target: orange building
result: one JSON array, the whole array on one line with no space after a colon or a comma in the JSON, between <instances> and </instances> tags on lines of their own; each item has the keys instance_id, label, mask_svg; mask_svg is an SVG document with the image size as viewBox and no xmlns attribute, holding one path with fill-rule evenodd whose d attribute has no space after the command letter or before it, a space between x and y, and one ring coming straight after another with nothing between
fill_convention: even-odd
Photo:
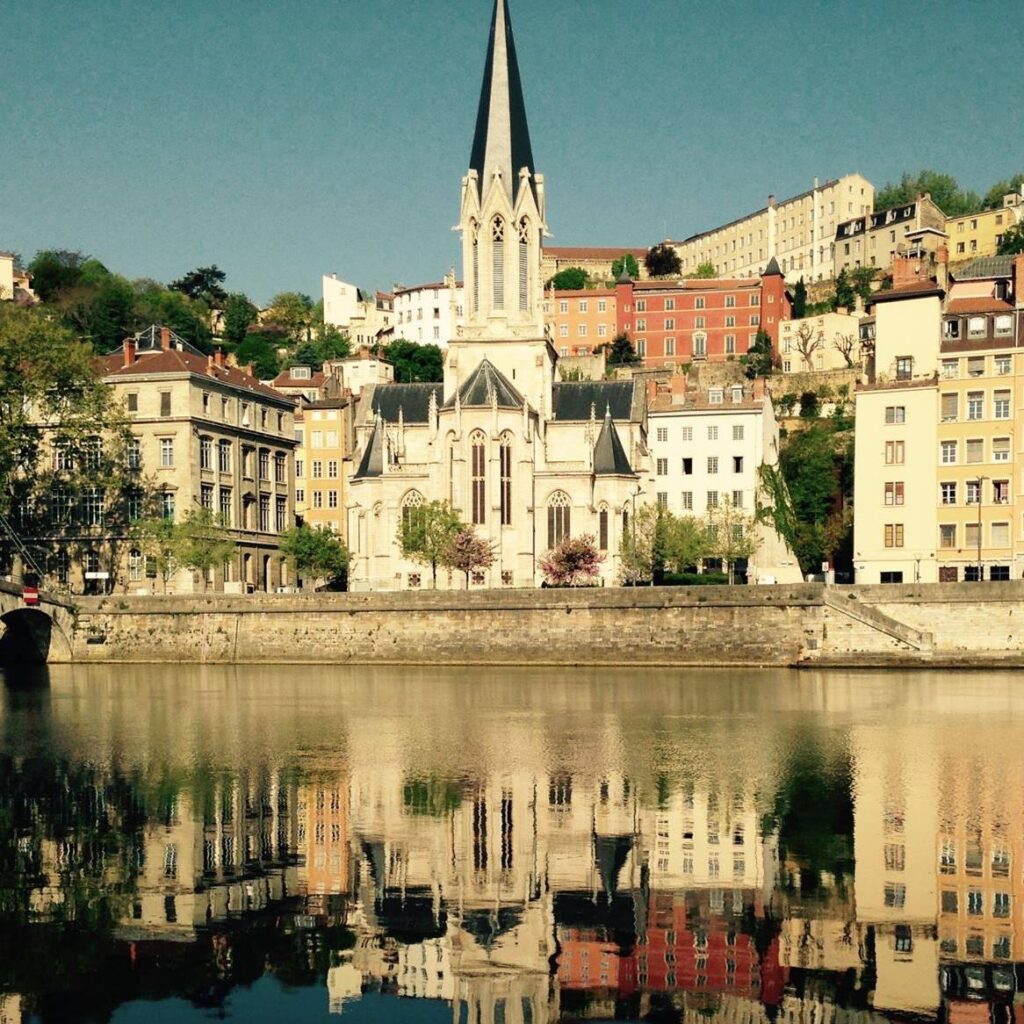
<instances>
[{"instance_id":1,"label":"orange building","mask_svg":"<svg viewBox=\"0 0 1024 1024\"><path fill-rule=\"evenodd\" d=\"M597 347L611 342L616 333L616 293L614 289L606 289L549 291L544 302L544 317L553 343L561 358L589 354Z\"/></svg>"}]
</instances>

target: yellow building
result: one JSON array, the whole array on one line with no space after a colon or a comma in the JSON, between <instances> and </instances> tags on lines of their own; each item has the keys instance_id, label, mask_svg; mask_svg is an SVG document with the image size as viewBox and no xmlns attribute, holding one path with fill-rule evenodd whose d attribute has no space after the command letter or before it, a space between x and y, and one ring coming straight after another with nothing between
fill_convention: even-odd
<instances>
[{"instance_id":1,"label":"yellow building","mask_svg":"<svg viewBox=\"0 0 1024 1024\"><path fill-rule=\"evenodd\" d=\"M1007 228L1020 224L1024 219L1024 191L1006 195L1000 208L948 219L946 223L946 231L949 237L950 258L954 263L995 255Z\"/></svg>"},{"instance_id":2,"label":"yellow building","mask_svg":"<svg viewBox=\"0 0 1024 1024\"><path fill-rule=\"evenodd\" d=\"M349 398L318 400L305 405L295 415L296 463L295 506L297 515L309 526L332 529L344 538L346 525L345 507L347 495L347 479L352 472L353 429L352 422L353 405Z\"/></svg>"}]
</instances>

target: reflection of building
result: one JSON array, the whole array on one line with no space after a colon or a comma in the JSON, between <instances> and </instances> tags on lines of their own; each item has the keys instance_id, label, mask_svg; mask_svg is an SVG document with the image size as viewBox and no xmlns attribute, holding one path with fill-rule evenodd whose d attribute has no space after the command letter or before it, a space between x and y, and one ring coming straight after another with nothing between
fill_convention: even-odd
<instances>
[{"instance_id":1,"label":"reflection of building","mask_svg":"<svg viewBox=\"0 0 1024 1024\"><path fill-rule=\"evenodd\" d=\"M315 895L342 894L350 891L349 869L351 857L349 822L349 790L347 778L342 774L332 779L322 779L303 787L299 795L299 840L304 839L305 868L300 871L300 879L307 894Z\"/></svg>"}]
</instances>

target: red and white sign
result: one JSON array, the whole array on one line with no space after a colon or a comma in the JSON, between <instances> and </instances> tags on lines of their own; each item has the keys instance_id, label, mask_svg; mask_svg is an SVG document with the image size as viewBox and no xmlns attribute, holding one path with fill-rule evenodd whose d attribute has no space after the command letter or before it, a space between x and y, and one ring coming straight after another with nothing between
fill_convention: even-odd
<instances>
[{"instance_id":1,"label":"red and white sign","mask_svg":"<svg viewBox=\"0 0 1024 1024\"><path fill-rule=\"evenodd\" d=\"M39 604L39 596L38 589L33 586L25 586L23 589L23 599L25 604L31 606L35 606Z\"/></svg>"}]
</instances>

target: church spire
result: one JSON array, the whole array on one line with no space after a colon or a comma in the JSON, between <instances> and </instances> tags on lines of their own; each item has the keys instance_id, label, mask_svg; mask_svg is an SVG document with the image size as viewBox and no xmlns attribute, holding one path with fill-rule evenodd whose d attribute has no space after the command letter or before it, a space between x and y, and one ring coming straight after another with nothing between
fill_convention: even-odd
<instances>
[{"instance_id":1,"label":"church spire","mask_svg":"<svg viewBox=\"0 0 1024 1024\"><path fill-rule=\"evenodd\" d=\"M486 191L495 172L500 172L510 199L515 202L520 171L525 167L529 170L531 183L534 177L534 166L521 81L507 0L495 0L489 44L470 163L471 169L476 170L481 193Z\"/></svg>"}]
</instances>

